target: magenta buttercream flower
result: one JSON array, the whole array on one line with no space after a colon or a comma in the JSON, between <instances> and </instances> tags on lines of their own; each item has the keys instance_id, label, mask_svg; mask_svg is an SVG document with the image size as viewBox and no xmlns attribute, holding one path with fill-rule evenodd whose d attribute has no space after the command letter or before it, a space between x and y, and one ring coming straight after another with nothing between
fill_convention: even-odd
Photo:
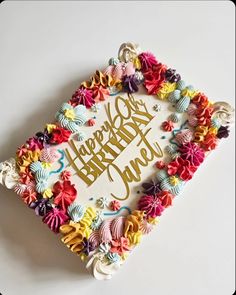
<instances>
[{"instance_id":1,"label":"magenta buttercream flower","mask_svg":"<svg viewBox=\"0 0 236 295\"><path fill-rule=\"evenodd\" d=\"M33 138L29 138L26 142L28 148L33 151L40 149L40 151L43 147L42 141L41 143L37 138L31 137Z\"/></svg>"},{"instance_id":2,"label":"magenta buttercream flower","mask_svg":"<svg viewBox=\"0 0 236 295\"><path fill-rule=\"evenodd\" d=\"M158 63L155 57L152 53L148 52L144 52L142 53L138 56L141 63L141 67L142 71L145 71L143 72L150 70L148 69L152 69L153 66L158 64Z\"/></svg>"},{"instance_id":3,"label":"magenta buttercream flower","mask_svg":"<svg viewBox=\"0 0 236 295\"><path fill-rule=\"evenodd\" d=\"M154 217L160 216L164 209L164 208L161 203L161 200L156 196L158 195L152 196L154 195L145 195L141 197L138 203L138 209L145 212L147 217L156 218Z\"/></svg>"},{"instance_id":4,"label":"magenta buttercream flower","mask_svg":"<svg viewBox=\"0 0 236 295\"><path fill-rule=\"evenodd\" d=\"M188 142L188 143L181 145L179 148L180 154L181 152L181 157L185 160L189 160L191 164L195 166L199 166L204 160L205 156L204 150L197 145L197 144L192 142Z\"/></svg>"},{"instance_id":5,"label":"magenta buttercream flower","mask_svg":"<svg viewBox=\"0 0 236 295\"><path fill-rule=\"evenodd\" d=\"M70 101L70 104L74 107L80 104L84 105L87 108L91 108L91 107L95 102L93 96L93 91L89 89L84 88L80 88L76 90L76 91L73 95Z\"/></svg>"},{"instance_id":6,"label":"magenta buttercream flower","mask_svg":"<svg viewBox=\"0 0 236 295\"><path fill-rule=\"evenodd\" d=\"M54 208L51 210L45 215L44 216L42 220L44 223L48 225L48 226L53 232L58 233L59 231L60 226L64 224L68 221L69 217L67 216L65 212L57 208Z\"/></svg>"}]
</instances>

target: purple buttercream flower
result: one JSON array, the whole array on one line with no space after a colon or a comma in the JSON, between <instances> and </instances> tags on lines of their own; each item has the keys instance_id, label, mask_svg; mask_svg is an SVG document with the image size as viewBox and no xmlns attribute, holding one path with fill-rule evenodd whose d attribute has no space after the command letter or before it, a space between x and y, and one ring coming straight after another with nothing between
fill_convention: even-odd
<instances>
[{"instance_id":1,"label":"purple buttercream flower","mask_svg":"<svg viewBox=\"0 0 236 295\"><path fill-rule=\"evenodd\" d=\"M181 77L178 73L177 74L175 69L174 69L169 68L166 72L165 74L165 78L168 82L172 83L177 82L181 79Z\"/></svg>"},{"instance_id":2,"label":"purple buttercream flower","mask_svg":"<svg viewBox=\"0 0 236 295\"><path fill-rule=\"evenodd\" d=\"M133 93L138 91L138 87L139 81L137 79L135 73L134 75L126 76L123 77L123 87L125 92L129 93Z\"/></svg>"},{"instance_id":3,"label":"purple buttercream flower","mask_svg":"<svg viewBox=\"0 0 236 295\"><path fill-rule=\"evenodd\" d=\"M148 195L154 195L160 192L161 190L159 184L160 183L157 183L152 180L151 181L147 183L143 183L142 186L144 189L144 191L143 192Z\"/></svg>"},{"instance_id":4,"label":"purple buttercream flower","mask_svg":"<svg viewBox=\"0 0 236 295\"><path fill-rule=\"evenodd\" d=\"M82 241L83 247L82 252L86 254L84 255L87 255L88 256L90 252L94 251L96 247L95 248L94 243L92 243L88 240L85 238L84 237L83 243Z\"/></svg>"},{"instance_id":5,"label":"purple buttercream flower","mask_svg":"<svg viewBox=\"0 0 236 295\"><path fill-rule=\"evenodd\" d=\"M38 200L34 202L31 202L29 206L29 207L35 210L36 215L40 216L44 216L47 213L52 209L52 205L51 204L47 198L43 198Z\"/></svg>"},{"instance_id":6,"label":"purple buttercream flower","mask_svg":"<svg viewBox=\"0 0 236 295\"><path fill-rule=\"evenodd\" d=\"M222 126L218 129L217 136L219 139L223 138L227 138L229 135L229 130L228 128L230 127L226 126Z\"/></svg>"},{"instance_id":7,"label":"purple buttercream flower","mask_svg":"<svg viewBox=\"0 0 236 295\"><path fill-rule=\"evenodd\" d=\"M47 144L49 144L50 136L50 135L47 130L46 128L43 132L37 132L35 136L36 136L37 140L44 146Z\"/></svg>"}]
</instances>

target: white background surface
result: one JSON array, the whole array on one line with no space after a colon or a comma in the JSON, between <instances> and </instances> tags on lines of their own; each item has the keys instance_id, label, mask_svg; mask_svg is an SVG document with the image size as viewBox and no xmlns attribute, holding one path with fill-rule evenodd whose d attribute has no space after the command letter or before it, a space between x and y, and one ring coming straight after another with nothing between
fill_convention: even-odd
<instances>
[{"instance_id":1,"label":"white background surface","mask_svg":"<svg viewBox=\"0 0 236 295\"><path fill-rule=\"evenodd\" d=\"M179 2L87 2L22 2L3 2L0 6L0 108L1 112L0 127L0 161L10 157L24 140L42 128L63 101L69 99L75 88L97 68L103 68L109 57L116 55L120 44L126 41L138 42L142 48L154 52L160 61L178 69L185 80L204 92L213 100L225 100L234 104L234 7L232 2L215 1ZM222 141L220 148L213 152L203 165L172 208L168 209L162 217L159 226L133 253L120 271L110 281L100 282L89 276L80 260L63 245L18 198L14 193L0 187L0 291L4 295L53 294L147 294L152 291L156 294L228 295L234 292L234 136L232 131L230 138Z\"/></svg>"}]
</instances>

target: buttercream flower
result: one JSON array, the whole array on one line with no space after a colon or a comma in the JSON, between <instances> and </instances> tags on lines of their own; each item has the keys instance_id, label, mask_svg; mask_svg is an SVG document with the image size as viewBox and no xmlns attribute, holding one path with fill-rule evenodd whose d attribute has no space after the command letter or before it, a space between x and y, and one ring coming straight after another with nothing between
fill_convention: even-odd
<instances>
[{"instance_id":1,"label":"buttercream flower","mask_svg":"<svg viewBox=\"0 0 236 295\"><path fill-rule=\"evenodd\" d=\"M90 118L87 122L88 126L92 127L93 126L95 125L96 121L95 120L91 118L91 120Z\"/></svg>"},{"instance_id":2,"label":"buttercream flower","mask_svg":"<svg viewBox=\"0 0 236 295\"><path fill-rule=\"evenodd\" d=\"M52 210L52 206L50 202L49 203L49 199L43 198L40 199L35 201L34 201L30 203L29 207L35 210L36 215L40 216L44 216L46 214L51 210Z\"/></svg>"},{"instance_id":3,"label":"buttercream flower","mask_svg":"<svg viewBox=\"0 0 236 295\"><path fill-rule=\"evenodd\" d=\"M58 208L54 208L45 214L42 220L44 223L48 225L48 226L53 232L58 233L59 231L60 226L64 224L68 221L69 218L64 211L63 211Z\"/></svg>"},{"instance_id":4,"label":"buttercream flower","mask_svg":"<svg viewBox=\"0 0 236 295\"><path fill-rule=\"evenodd\" d=\"M86 123L87 119L84 113L85 113L86 109L84 105L79 105L75 107L67 103L63 103L59 111L57 112L55 117L60 125L60 126L69 130L72 132L74 132L78 131L80 125L81 126L82 126Z\"/></svg>"},{"instance_id":5,"label":"buttercream flower","mask_svg":"<svg viewBox=\"0 0 236 295\"><path fill-rule=\"evenodd\" d=\"M70 181L62 181L64 182L57 181L54 185L52 190L55 197L54 200L54 204L59 206L65 211L66 211L68 206L75 200L77 193L77 191L74 186Z\"/></svg>"},{"instance_id":6,"label":"buttercream flower","mask_svg":"<svg viewBox=\"0 0 236 295\"><path fill-rule=\"evenodd\" d=\"M26 144L27 148L33 151L37 150L41 150L43 147L43 145L41 141L36 137L37 138L33 137L31 138L29 138L26 142Z\"/></svg>"},{"instance_id":7,"label":"buttercream flower","mask_svg":"<svg viewBox=\"0 0 236 295\"><path fill-rule=\"evenodd\" d=\"M124 91L128 93L133 93L138 91L138 81L135 75L134 73L134 75L126 76L123 77L123 81L122 82Z\"/></svg>"},{"instance_id":8,"label":"buttercream flower","mask_svg":"<svg viewBox=\"0 0 236 295\"><path fill-rule=\"evenodd\" d=\"M176 70L174 69L169 68L169 70L168 68L165 74L165 78L168 82L172 83L177 82L180 80L181 80L181 76L177 73L176 74Z\"/></svg>"},{"instance_id":9,"label":"buttercream flower","mask_svg":"<svg viewBox=\"0 0 236 295\"><path fill-rule=\"evenodd\" d=\"M82 253L84 253L87 257L90 253L91 252L95 250L95 248L94 244L85 238L84 239L82 243L83 249L82 248Z\"/></svg>"},{"instance_id":10,"label":"buttercream flower","mask_svg":"<svg viewBox=\"0 0 236 295\"><path fill-rule=\"evenodd\" d=\"M10 158L10 159L0 163L0 184L1 184L9 189L15 188L15 187L19 182L19 175L16 168L16 162L15 158Z\"/></svg>"},{"instance_id":11,"label":"buttercream flower","mask_svg":"<svg viewBox=\"0 0 236 295\"><path fill-rule=\"evenodd\" d=\"M42 132L37 132L35 136L37 139L42 145L43 146L45 146L45 144L48 144L50 139L50 135L47 129L46 129Z\"/></svg>"},{"instance_id":12,"label":"buttercream flower","mask_svg":"<svg viewBox=\"0 0 236 295\"><path fill-rule=\"evenodd\" d=\"M108 89L103 87L102 85L98 85L93 88L93 95L95 102L103 101L107 99L109 97L110 93Z\"/></svg>"},{"instance_id":13,"label":"buttercream flower","mask_svg":"<svg viewBox=\"0 0 236 295\"><path fill-rule=\"evenodd\" d=\"M166 122L165 120L162 124L162 129L167 132L171 132L174 128L174 125L172 121L168 120Z\"/></svg>"},{"instance_id":14,"label":"buttercream flower","mask_svg":"<svg viewBox=\"0 0 236 295\"><path fill-rule=\"evenodd\" d=\"M52 130L50 141L50 144L59 144L65 142L67 142L68 141L71 134L71 131L60 127L58 126Z\"/></svg>"},{"instance_id":15,"label":"buttercream flower","mask_svg":"<svg viewBox=\"0 0 236 295\"><path fill-rule=\"evenodd\" d=\"M145 72L149 70L150 69L152 69L152 67L158 64L158 63L155 57L152 53L148 52L144 52L142 53L141 53L138 57L141 63L141 70Z\"/></svg>"},{"instance_id":16,"label":"buttercream flower","mask_svg":"<svg viewBox=\"0 0 236 295\"><path fill-rule=\"evenodd\" d=\"M114 200L110 202L109 207L110 207L112 211L118 211L121 207L121 205L119 201L118 200Z\"/></svg>"},{"instance_id":17,"label":"buttercream flower","mask_svg":"<svg viewBox=\"0 0 236 295\"><path fill-rule=\"evenodd\" d=\"M143 192L148 195L154 195L158 193L159 191L160 193L160 188L159 183L152 180L150 182L144 183L143 182L142 186L144 189L144 191Z\"/></svg>"},{"instance_id":18,"label":"buttercream flower","mask_svg":"<svg viewBox=\"0 0 236 295\"><path fill-rule=\"evenodd\" d=\"M119 253L117 254L121 255L130 250L129 245L129 243L128 238L122 237L121 238L117 240L113 240L111 241L111 245L110 252L115 253Z\"/></svg>"},{"instance_id":19,"label":"buttercream flower","mask_svg":"<svg viewBox=\"0 0 236 295\"><path fill-rule=\"evenodd\" d=\"M144 79L145 77L144 85L147 90L148 94L157 94L157 93L160 89L161 88L163 83L165 80L165 76L166 66L160 63L156 65L155 65L152 70L150 70L144 73Z\"/></svg>"},{"instance_id":20,"label":"buttercream flower","mask_svg":"<svg viewBox=\"0 0 236 295\"><path fill-rule=\"evenodd\" d=\"M33 191L29 190L25 190L27 191L24 191L22 195L21 194L22 200L25 202L23 203L30 204L32 202L36 201L37 199L37 193Z\"/></svg>"},{"instance_id":21,"label":"buttercream flower","mask_svg":"<svg viewBox=\"0 0 236 295\"><path fill-rule=\"evenodd\" d=\"M217 134L217 138L221 139L222 138L227 138L229 135L229 131L228 126L221 126L218 130Z\"/></svg>"},{"instance_id":22,"label":"buttercream flower","mask_svg":"<svg viewBox=\"0 0 236 295\"><path fill-rule=\"evenodd\" d=\"M193 103L197 105L197 106L202 108L203 107L207 107L209 103L208 99L206 95L202 93L198 93L193 97L192 102Z\"/></svg>"},{"instance_id":23,"label":"buttercream flower","mask_svg":"<svg viewBox=\"0 0 236 295\"><path fill-rule=\"evenodd\" d=\"M21 172L19 173L20 177L19 182L23 184L29 184L34 178L29 168L29 167L30 166L26 167L24 172Z\"/></svg>"},{"instance_id":24,"label":"buttercream flower","mask_svg":"<svg viewBox=\"0 0 236 295\"><path fill-rule=\"evenodd\" d=\"M138 203L138 209L145 212L146 216L154 218L161 215L164 208L161 204L161 202L157 196L158 195L152 196L154 195L145 195L141 197Z\"/></svg>"},{"instance_id":25,"label":"buttercream flower","mask_svg":"<svg viewBox=\"0 0 236 295\"><path fill-rule=\"evenodd\" d=\"M218 143L218 139L215 135L211 134L207 134L204 139L204 140L201 144L202 148L207 151L209 151L215 149Z\"/></svg>"},{"instance_id":26,"label":"buttercream flower","mask_svg":"<svg viewBox=\"0 0 236 295\"><path fill-rule=\"evenodd\" d=\"M197 169L197 167L191 164L190 161L182 159L181 157L177 157L175 160L175 161L170 162L167 167L167 171L169 175L173 175L178 174L181 180L190 180Z\"/></svg>"},{"instance_id":27,"label":"buttercream flower","mask_svg":"<svg viewBox=\"0 0 236 295\"><path fill-rule=\"evenodd\" d=\"M197 118L199 126L200 125L206 126L210 126L211 124L211 119L213 111L213 108L211 107L204 108L206 107L200 108L200 107L196 110L195 115Z\"/></svg>"},{"instance_id":28,"label":"buttercream flower","mask_svg":"<svg viewBox=\"0 0 236 295\"><path fill-rule=\"evenodd\" d=\"M176 87L176 83L164 82L162 86L158 92L157 95L158 98L163 100L167 99L170 93L174 91Z\"/></svg>"},{"instance_id":29,"label":"buttercream flower","mask_svg":"<svg viewBox=\"0 0 236 295\"><path fill-rule=\"evenodd\" d=\"M157 161L155 164L155 166L159 169L164 169L165 167L165 162L163 161Z\"/></svg>"},{"instance_id":30,"label":"buttercream flower","mask_svg":"<svg viewBox=\"0 0 236 295\"><path fill-rule=\"evenodd\" d=\"M25 172L27 167L33 162L38 161L40 154L40 150L30 151L32 150L27 150L19 157L18 157L17 161L17 165L19 169L19 172Z\"/></svg>"},{"instance_id":31,"label":"buttercream flower","mask_svg":"<svg viewBox=\"0 0 236 295\"><path fill-rule=\"evenodd\" d=\"M160 191L157 195L157 196L160 200L161 201L161 205L166 208L172 205L173 195L168 191Z\"/></svg>"},{"instance_id":32,"label":"buttercream flower","mask_svg":"<svg viewBox=\"0 0 236 295\"><path fill-rule=\"evenodd\" d=\"M189 160L191 164L195 166L199 166L204 160L205 156L204 150L197 145L196 143L191 142L184 144L178 148L181 154L181 158L186 159L184 160Z\"/></svg>"},{"instance_id":33,"label":"buttercream flower","mask_svg":"<svg viewBox=\"0 0 236 295\"><path fill-rule=\"evenodd\" d=\"M71 105L75 107L76 106L80 105L84 105L87 108L91 108L91 107L94 103L95 102L93 96L93 92L91 89L83 88L78 88L74 94L73 95L71 100L70 101Z\"/></svg>"},{"instance_id":34,"label":"buttercream flower","mask_svg":"<svg viewBox=\"0 0 236 295\"><path fill-rule=\"evenodd\" d=\"M203 141L205 137L208 132L208 127L206 126L197 126L195 129L194 137L194 141L199 143Z\"/></svg>"},{"instance_id":35,"label":"buttercream flower","mask_svg":"<svg viewBox=\"0 0 236 295\"><path fill-rule=\"evenodd\" d=\"M63 181L67 181L70 180L70 179L72 175L72 173L70 171L66 170L65 170L61 172L60 176Z\"/></svg>"},{"instance_id":36,"label":"buttercream flower","mask_svg":"<svg viewBox=\"0 0 236 295\"><path fill-rule=\"evenodd\" d=\"M22 157L28 150L26 146L25 145L21 145L21 146L17 148L16 154L18 158Z\"/></svg>"}]
</instances>

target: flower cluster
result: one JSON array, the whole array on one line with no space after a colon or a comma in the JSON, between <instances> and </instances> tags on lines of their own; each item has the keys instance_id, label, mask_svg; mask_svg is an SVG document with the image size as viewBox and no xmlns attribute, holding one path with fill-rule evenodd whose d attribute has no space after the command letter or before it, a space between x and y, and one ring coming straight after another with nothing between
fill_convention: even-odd
<instances>
[{"instance_id":1,"label":"flower cluster","mask_svg":"<svg viewBox=\"0 0 236 295\"><path fill-rule=\"evenodd\" d=\"M17 150L15 159L1 164L0 169L0 182L13 189L22 199L42 220L53 232L62 234L62 241L71 251L80 255L82 259L89 259L89 265L93 265L95 275L107 278L114 272L113 265L119 266L130 251L140 242L143 235L151 231L159 216L161 216L165 209L171 206L175 197L181 192L186 182L190 180L204 160L208 152L215 149L220 139L225 138L229 135L228 123L232 114L232 109L225 103L212 104L204 94L195 90L191 85L187 85L176 71L159 62L151 52L138 52L137 46L131 43L121 45L118 58L111 58L108 65L104 71L96 71L88 81L82 82L69 101L61 106L55 117L56 121L46 125L43 131L38 132L30 138ZM160 99L169 101L175 108L175 112L161 124L161 129L172 134L171 144L167 146L166 150L170 157L168 161L159 161L154 165L158 169L154 180L142 184L143 194L137 201L137 208L126 216L114 216L124 208L120 202L116 200L109 202L105 196L96 200L100 210L110 208L112 218L103 219L101 212L92 207L84 207L76 202L77 190L71 180L72 176L70 171L64 169L64 152L59 148L61 144L68 142L71 136L77 132L77 138L81 139L85 137L79 126L93 126L95 122L94 118L87 119L86 113L88 108L95 112L99 110L99 102L103 101L123 90L129 94L138 91L141 82L146 89L148 94L155 95ZM179 130L175 130L175 125L184 113L188 117L187 121ZM58 180L49 186L49 179L53 173L58 175ZM52 169L54 163L57 169Z\"/></svg>"}]
</instances>

